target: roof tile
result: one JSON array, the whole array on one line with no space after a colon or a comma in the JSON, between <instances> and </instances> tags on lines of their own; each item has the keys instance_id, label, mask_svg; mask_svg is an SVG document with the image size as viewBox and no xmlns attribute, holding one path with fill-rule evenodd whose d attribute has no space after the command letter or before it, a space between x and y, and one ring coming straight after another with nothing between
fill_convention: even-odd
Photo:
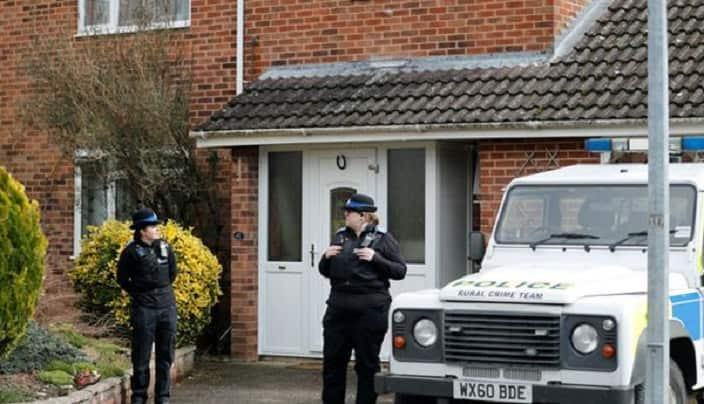
<instances>
[{"instance_id":1,"label":"roof tile","mask_svg":"<svg viewBox=\"0 0 704 404\"><path fill-rule=\"evenodd\" d=\"M198 129L208 131L250 129L385 125L502 122L565 120L647 118L647 0L613 0L604 13L567 55L545 63L511 67L416 71L392 70L372 70L359 74L340 76L296 77L259 79L249 84L243 94L237 95ZM704 56L704 0L669 0L671 116L686 118L704 117Z\"/></svg>"}]
</instances>

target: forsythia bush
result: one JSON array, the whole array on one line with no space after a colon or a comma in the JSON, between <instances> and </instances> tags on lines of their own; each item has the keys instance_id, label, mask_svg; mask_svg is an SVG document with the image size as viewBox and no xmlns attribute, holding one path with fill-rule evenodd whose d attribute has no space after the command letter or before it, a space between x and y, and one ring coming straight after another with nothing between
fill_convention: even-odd
<instances>
[{"instance_id":1,"label":"forsythia bush","mask_svg":"<svg viewBox=\"0 0 704 404\"><path fill-rule=\"evenodd\" d=\"M39 207L36 201L29 201L24 191L24 187L10 176L4 168L0 167L0 358L6 357L24 335L36 307L40 294L44 273L44 260L48 241L41 232Z\"/></svg>"},{"instance_id":2,"label":"forsythia bush","mask_svg":"<svg viewBox=\"0 0 704 404\"><path fill-rule=\"evenodd\" d=\"M92 314L100 316L109 315L113 317L117 326L129 327L129 296L121 290L116 280L117 264L121 251L132 239L133 231L129 229L129 223L111 220L105 222L102 226L90 228L88 234L81 242L81 252L69 274L75 289L81 296L80 303L83 309ZM210 321L210 310L220 296L219 279L222 269L217 259L204 244L188 230L169 220L166 224L160 226L162 236L173 248L176 258L179 273L174 284L178 316L177 345L181 346L192 343Z\"/></svg>"}]
</instances>

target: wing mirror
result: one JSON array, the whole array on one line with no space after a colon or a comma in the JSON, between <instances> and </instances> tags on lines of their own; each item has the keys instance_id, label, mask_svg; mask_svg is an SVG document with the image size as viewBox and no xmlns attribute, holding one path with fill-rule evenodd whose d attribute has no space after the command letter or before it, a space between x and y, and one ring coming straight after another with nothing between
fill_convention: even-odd
<instances>
[{"instance_id":1,"label":"wing mirror","mask_svg":"<svg viewBox=\"0 0 704 404\"><path fill-rule=\"evenodd\" d=\"M478 231L472 231L469 235L469 254L468 259L474 263L479 264L484 257L486 250L485 236L482 232Z\"/></svg>"}]
</instances>

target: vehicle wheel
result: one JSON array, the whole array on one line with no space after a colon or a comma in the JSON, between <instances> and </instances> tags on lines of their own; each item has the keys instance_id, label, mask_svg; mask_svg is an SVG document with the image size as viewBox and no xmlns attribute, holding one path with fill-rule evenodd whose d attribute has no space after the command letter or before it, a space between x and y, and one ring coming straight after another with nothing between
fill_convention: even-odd
<instances>
[{"instance_id":1,"label":"vehicle wheel","mask_svg":"<svg viewBox=\"0 0 704 404\"><path fill-rule=\"evenodd\" d=\"M636 404L641 404L645 403L645 391L644 386L645 385L642 384L635 386L633 403Z\"/></svg>"},{"instance_id":2,"label":"vehicle wheel","mask_svg":"<svg viewBox=\"0 0 704 404\"><path fill-rule=\"evenodd\" d=\"M670 358L670 369L669 392L670 404L687 404L688 402L687 390L685 384L683 375L678 365Z\"/></svg>"},{"instance_id":3,"label":"vehicle wheel","mask_svg":"<svg viewBox=\"0 0 704 404\"><path fill-rule=\"evenodd\" d=\"M401 394L395 394L394 399L394 404L436 404L436 399L432 397L424 396L411 395Z\"/></svg>"},{"instance_id":4,"label":"vehicle wheel","mask_svg":"<svg viewBox=\"0 0 704 404\"><path fill-rule=\"evenodd\" d=\"M688 397L683 375L678 365L671 358L670 362L669 395L668 393L669 400L668 404L688 404ZM643 404L645 401L645 390L642 384L635 387L634 402L636 404ZM703 403L699 398L697 403Z\"/></svg>"}]
</instances>

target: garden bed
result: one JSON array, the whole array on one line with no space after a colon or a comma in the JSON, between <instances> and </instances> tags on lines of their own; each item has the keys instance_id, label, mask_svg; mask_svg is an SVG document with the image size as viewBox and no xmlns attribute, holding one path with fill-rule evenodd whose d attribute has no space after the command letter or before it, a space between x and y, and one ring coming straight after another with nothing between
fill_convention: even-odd
<instances>
[{"instance_id":1,"label":"garden bed","mask_svg":"<svg viewBox=\"0 0 704 404\"><path fill-rule=\"evenodd\" d=\"M65 395L106 378L122 378L130 367L129 354L126 341L114 338L95 338L79 334L70 324L58 324L45 329L31 322L25 337L17 348L6 360L0 361L0 403L26 402Z\"/></svg>"}]
</instances>

